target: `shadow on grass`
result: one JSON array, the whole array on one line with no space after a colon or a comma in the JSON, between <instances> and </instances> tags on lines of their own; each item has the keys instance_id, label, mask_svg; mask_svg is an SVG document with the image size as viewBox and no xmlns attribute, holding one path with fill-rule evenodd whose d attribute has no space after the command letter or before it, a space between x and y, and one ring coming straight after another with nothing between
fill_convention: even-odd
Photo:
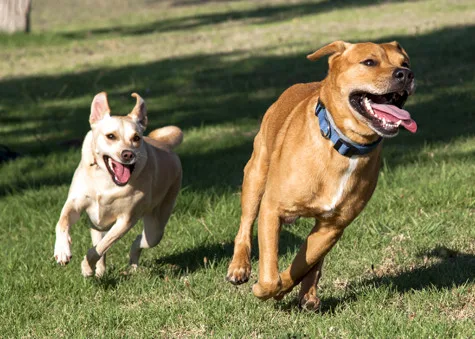
<instances>
[{"instance_id":1,"label":"shadow on grass","mask_svg":"<svg viewBox=\"0 0 475 339\"><path fill-rule=\"evenodd\" d=\"M360 295L357 291L365 287L372 287L377 288L383 286L388 287L396 293L406 293L412 291L419 291L428 288L439 290L455 288L465 284L475 282L475 255L472 254L455 251L443 246L438 246L433 249L426 252L421 252L418 257L425 257L436 261L435 263L403 271L398 273L372 277L361 282L351 286L351 291L341 298L322 298L322 313L336 313L340 307L358 299ZM284 304L286 308L291 305Z\"/></svg>"},{"instance_id":2,"label":"shadow on grass","mask_svg":"<svg viewBox=\"0 0 475 339\"><path fill-rule=\"evenodd\" d=\"M216 13L207 13L169 19L163 19L141 25L129 26L118 26L64 33L62 35L66 38L74 40L88 38L92 36L115 34L124 36L135 35L142 35L157 32L163 32L187 30L214 25L230 21L246 21L245 23L267 24L299 18L309 15L347 8L354 8L374 5L382 3L397 2L393 0L363 0L359 1L345 0L324 0L322 1L311 1L300 3L276 5L272 6L266 5L258 5L253 9L233 10L226 9L226 12ZM177 6L184 5L194 5L206 3L211 1L184 0L173 3Z\"/></svg>"},{"instance_id":3,"label":"shadow on grass","mask_svg":"<svg viewBox=\"0 0 475 339\"><path fill-rule=\"evenodd\" d=\"M90 278L90 279L94 285L105 291L114 290L115 290L124 282L130 279L131 275L129 274L122 274L116 275L111 272L115 272L113 267L108 267L108 272L106 272L104 276L100 278Z\"/></svg>"},{"instance_id":4,"label":"shadow on grass","mask_svg":"<svg viewBox=\"0 0 475 339\"><path fill-rule=\"evenodd\" d=\"M438 289L447 288L461 285L475 281L475 255L456 251L443 246L438 246L429 251L420 253L418 257L438 260L436 263L413 269L391 276L376 277L364 283L370 285L374 284L376 286L385 285L393 287L397 291L402 293L414 290L420 290L431 286Z\"/></svg>"},{"instance_id":5,"label":"shadow on grass","mask_svg":"<svg viewBox=\"0 0 475 339\"><path fill-rule=\"evenodd\" d=\"M216 262L220 262L224 260L227 262L231 260L233 254L234 242L230 241L216 244L207 244L185 250L179 253L158 258L154 262L144 263L145 266L151 267L153 272L160 276L165 276L171 266L176 271L184 273L190 273L211 267ZM290 252L294 252L303 242L302 238L284 229L282 229L279 245L279 252L282 256ZM253 261L258 261L258 247L257 238L253 236L251 259ZM223 271L223 280L227 272Z\"/></svg>"},{"instance_id":6,"label":"shadow on grass","mask_svg":"<svg viewBox=\"0 0 475 339\"><path fill-rule=\"evenodd\" d=\"M89 128L88 123L89 105L95 93L104 90L108 91L113 114L126 114L134 104L129 93L136 91L144 96L149 106L150 129L167 124L175 124L186 130L190 128L203 125L238 124L245 120L258 121L268 107L284 89L295 83L312 81L324 78L328 64L323 60L312 64L305 59L305 53L281 56L259 56L237 59L239 52L228 54L198 55L112 69L100 69L54 76L30 76L22 78L0 80L1 91L0 122L4 128L0 134L3 143L14 151L41 159L45 155L65 152L71 145L78 144ZM448 28L416 36L392 36L383 40L398 40L409 52L419 86L416 94L425 98L415 103L410 98L407 107L419 125L419 132L413 136L403 132L396 138L386 142L391 153L386 159L389 166L395 166L420 160L416 157L427 142L447 143L457 138L475 135L474 115L471 104L475 85L473 76L475 41L475 25ZM214 189L218 192L239 186L242 179L242 171L252 151L252 136L229 146L181 154L184 170L184 185L196 190ZM20 176L12 182L0 185L0 196L28 187L33 188L45 185L61 185L69 183L71 177L53 175L33 183L27 182ZM225 135L226 140L232 140L234 135ZM471 156L453 153L454 157ZM310 50L318 46L308 46Z\"/></svg>"}]
</instances>

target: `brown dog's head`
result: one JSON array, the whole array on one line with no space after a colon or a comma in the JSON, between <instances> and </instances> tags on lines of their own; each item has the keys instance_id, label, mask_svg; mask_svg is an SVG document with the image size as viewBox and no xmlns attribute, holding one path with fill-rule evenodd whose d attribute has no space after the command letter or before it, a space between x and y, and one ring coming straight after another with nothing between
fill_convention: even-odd
<instances>
[{"instance_id":1,"label":"brown dog's head","mask_svg":"<svg viewBox=\"0 0 475 339\"><path fill-rule=\"evenodd\" d=\"M134 93L131 95L136 98L136 104L131 113L126 116L111 116L106 93L102 92L94 97L91 106L91 112L89 120L93 136L93 150L97 165L101 168L108 171L114 183L119 186L123 186L127 184L137 166L142 168L146 153L143 149L143 143L142 136L147 124L147 114L144 100L138 94Z\"/></svg>"},{"instance_id":2,"label":"brown dog's head","mask_svg":"<svg viewBox=\"0 0 475 339\"><path fill-rule=\"evenodd\" d=\"M414 75L410 68L410 62L407 54L397 41L382 44L368 43L351 44L341 41L336 41L307 56L308 59L314 61L325 55L331 54L329 61L329 73L323 84L320 97L332 114L336 123L346 131L364 138L370 138L376 134L385 137L392 137L397 135L399 127L402 126L414 133L418 127L408 112L402 109L409 95L413 93L415 88Z\"/></svg>"}]
</instances>

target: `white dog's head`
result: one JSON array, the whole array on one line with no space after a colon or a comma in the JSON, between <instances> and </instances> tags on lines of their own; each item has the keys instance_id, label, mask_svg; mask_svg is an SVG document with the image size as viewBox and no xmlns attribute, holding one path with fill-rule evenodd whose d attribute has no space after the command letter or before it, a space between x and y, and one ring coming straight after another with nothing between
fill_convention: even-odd
<instances>
[{"instance_id":1,"label":"white dog's head","mask_svg":"<svg viewBox=\"0 0 475 339\"><path fill-rule=\"evenodd\" d=\"M91 106L91 114L89 120L93 135L93 150L97 165L101 168L108 171L114 183L119 186L125 186L130 180L133 172L139 167L143 167L143 161L146 157L146 152L143 145L143 133L147 124L147 114L144 100L138 94L134 93L131 95L137 99L136 104L131 113L125 116L111 116L106 93L102 92L94 97Z\"/></svg>"}]
</instances>

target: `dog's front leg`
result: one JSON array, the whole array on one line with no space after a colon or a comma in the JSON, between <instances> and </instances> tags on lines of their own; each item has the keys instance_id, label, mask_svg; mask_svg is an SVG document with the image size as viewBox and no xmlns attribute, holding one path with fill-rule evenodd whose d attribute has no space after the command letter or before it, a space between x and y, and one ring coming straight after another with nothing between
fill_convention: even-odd
<instances>
[{"instance_id":1,"label":"dog's front leg","mask_svg":"<svg viewBox=\"0 0 475 339\"><path fill-rule=\"evenodd\" d=\"M341 236L344 230L344 226L335 226L331 224L323 223L319 224L317 223L298 252L291 265L283 272L280 275L282 283L282 289L275 299L279 299L292 290L294 286L301 282L308 273L314 268L316 269L315 274L320 274L319 267L314 267L323 264L323 260L325 256L331 249ZM310 274L309 279L318 282L319 277L315 276L316 280Z\"/></svg>"},{"instance_id":2,"label":"dog's front leg","mask_svg":"<svg viewBox=\"0 0 475 339\"><path fill-rule=\"evenodd\" d=\"M265 300L274 296L280 291L282 284L279 276L278 265L278 248L280 231L281 225L280 218L275 207L271 207L264 195L264 200L262 203L258 220L258 233L259 255L259 279L257 283L253 285L252 291L255 296L262 300Z\"/></svg>"},{"instance_id":3,"label":"dog's front leg","mask_svg":"<svg viewBox=\"0 0 475 339\"><path fill-rule=\"evenodd\" d=\"M89 249L81 264L81 269L83 276L88 277L93 275L95 270L96 264L112 245L115 242L128 232L127 231L136 223L137 219L132 219L128 217L120 217L116 222L103 238L93 247Z\"/></svg>"},{"instance_id":4,"label":"dog's front leg","mask_svg":"<svg viewBox=\"0 0 475 339\"><path fill-rule=\"evenodd\" d=\"M69 234L69 230L72 225L77 222L80 217L81 209L77 207L77 203L76 199L68 199L63 207L62 211L55 230L56 236L55 244L54 249L54 256L57 263L63 266L69 263L72 257L71 249L70 246L71 242L71 238Z\"/></svg>"},{"instance_id":5,"label":"dog's front leg","mask_svg":"<svg viewBox=\"0 0 475 339\"><path fill-rule=\"evenodd\" d=\"M104 254L99 260L96 264L95 272L95 276L99 278L102 277L105 272L106 268L106 254ZM93 246L96 246L102 239L106 233L107 232L102 232L97 230L93 228L91 228L91 237Z\"/></svg>"},{"instance_id":6,"label":"dog's front leg","mask_svg":"<svg viewBox=\"0 0 475 339\"><path fill-rule=\"evenodd\" d=\"M255 220L258 214L259 208L264 191L267 178L268 166L268 157L265 147L260 145L262 138L259 133L255 140L255 149L249 161L244 170L244 175L241 198L241 206L242 212L239 230L235 238L234 252L233 257L228 269L226 280L234 284L241 284L248 281L251 273L251 246L253 226Z\"/></svg>"}]
</instances>

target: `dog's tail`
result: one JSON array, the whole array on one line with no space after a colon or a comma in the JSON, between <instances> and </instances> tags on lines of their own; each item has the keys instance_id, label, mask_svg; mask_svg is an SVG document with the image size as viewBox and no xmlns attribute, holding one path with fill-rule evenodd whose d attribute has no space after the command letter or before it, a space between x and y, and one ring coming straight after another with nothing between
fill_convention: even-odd
<instances>
[{"instance_id":1,"label":"dog's tail","mask_svg":"<svg viewBox=\"0 0 475 339\"><path fill-rule=\"evenodd\" d=\"M156 141L160 146L165 147L169 149L173 149L182 143L183 139L183 133L181 129L175 126L167 126L154 130L149 133L148 137Z\"/></svg>"}]
</instances>

